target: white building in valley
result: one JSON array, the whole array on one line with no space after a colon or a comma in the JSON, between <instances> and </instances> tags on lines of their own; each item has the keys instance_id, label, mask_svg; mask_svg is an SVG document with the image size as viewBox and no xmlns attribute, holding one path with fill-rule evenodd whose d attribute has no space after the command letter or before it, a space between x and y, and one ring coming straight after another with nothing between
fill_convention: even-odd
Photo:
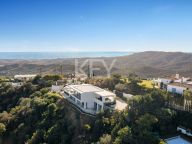
<instances>
[{"instance_id":1,"label":"white building in valley","mask_svg":"<svg viewBox=\"0 0 192 144\"><path fill-rule=\"evenodd\" d=\"M94 114L95 114L106 109L114 109L116 105L116 95L113 93L100 88L89 84L81 84L79 85L69 85L65 87L64 88L64 94L63 92L64 97L75 105L83 111L87 113Z\"/></svg>"},{"instance_id":2,"label":"white building in valley","mask_svg":"<svg viewBox=\"0 0 192 144\"><path fill-rule=\"evenodd\" d=\"M64 87L63 85L52 85L51 90L51 91L55 92L59 92L58 93L62 91Z\"/></svg>"},{"instance_id":3,"label":"white building in valley","mask_svg":"<svg viewBox=\"0 0 192 144\"><path fill-rule=\"evenodd\" d=\"M34 74L28 74L24 75L16 75L15 74L14 79L25 81L26 81L30 80L36 77L36 75Z\"/></svg>"},{"instance_id":4,"label":"white building in valley","mask_svg":"<svg viewBox=\"0 0 192 144\"><path fill-rule=\"evenodd\" d=\"M156 79L153 80L153 81L155 85L155 87L163 89L167 89L167 85L169 85L171 83L182 83L186 84L192 82L190 80L192 79L189 77L182 77L178 74L177 73L174 77L174 75L170 77L164 77Z\"/></svg>"},{"instance_id":5,"label":"white building in valley","mask_svg":"<svg viewBox=\"0 0 192 144\"><path fill-rule=\"evenodd\" d=\"M154 79L153 82L155 85L155 87L163 89L166 89L166 85L174 81L173 80L172 78L164 78L166 77L162 78Z\"/></svg>"},{"instance_id":6,"label":"white building in valley","mask_svg":"<svg viewBox=\"0 0 192 144\"><path fill-rule=\"evenodd\" d=\"M183 95L185 90L192 90L192 85L184 83L178 83L174 82L174 83L167 84L167 91L173 93L175 93Z\"/></svg>"}]
</instances>

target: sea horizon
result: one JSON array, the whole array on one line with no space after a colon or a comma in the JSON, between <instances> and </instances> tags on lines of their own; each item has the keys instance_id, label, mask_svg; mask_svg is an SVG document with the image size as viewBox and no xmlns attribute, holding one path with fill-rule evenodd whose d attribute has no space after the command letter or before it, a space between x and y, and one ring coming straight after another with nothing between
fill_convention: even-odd
<instances>
[{"instance_id":1,"label":"sea horizon","mask_svg":"<svg viewBox=\"0 0 192 144\"><path fill-rule=\"evenodd\" d=\"M0 52L0 60L5 59L38 59L51 59L68 58L79 58L90 57L88 58L97 57L109 57L124 56L129 55L134 53L134 52L116 51L100 51L96 52L84 51L85 52L81 51L83 52Z\"/></svg>"}]
</instances>

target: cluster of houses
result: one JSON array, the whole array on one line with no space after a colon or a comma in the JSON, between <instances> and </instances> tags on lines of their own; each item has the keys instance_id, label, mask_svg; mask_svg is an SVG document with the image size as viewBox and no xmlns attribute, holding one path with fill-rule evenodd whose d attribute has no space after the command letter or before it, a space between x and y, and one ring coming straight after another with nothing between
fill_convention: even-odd
<instances>
[{"instance_id":1,"label":"cluster of houses","mask_svg":"<svg viewBox=\"0 0 192 144\"><path fill-rule=\"evenodd\" d=\"M155 87L166 90L169 92L177 94L183 95L186 90L192 90L192 82L190 77L182 77L178 74L174 75L176 76L168 77L164 77L156 79L153 80Z\"/></svg>"},{"instance_id":2,"label":"cluster of houses","mask_svg":"<svg viewBox=\"0 0 192 144\"><path fill-rule=\"evenodd\" d=\"M70 79L69 77L67 80L67 86L61 83L60 85L57 81L55 85L52 85L51 90L52 91L61 93L66 99L77 107L84 112L91 114L95 114L106 109L111 109L109 110L117 109L122 110L128 105L124 103L117 102L116 98L116 94L114 93L100 88L89 84L82 84L77 82L82 81L86 79L88 77L85 75L78 75ZM168 91L169 92L177 94L183 95L186 90L192 90L192 83L191 78L187 77L182 77L178 74L175 75L171 77L166 77L155 79L153 80L155 87L157 87ZM16 75L15 74L14 79L21 80L18 82L14 82L12 85L18 86L22 84L23 81L27 81L32 79L37 75Z\"/></svg>"},{"instance_id":3,"label":"cluster of houses","mask_svg":"<svg viewBox=\"0 0 192 144\"><path fill-rule=\"evenodd\" d=\"M112 110L121 110L125 109L127 105L124 101L118 100L117 99L116 94L107 90L88 84L82 84L82 82L86 80L87 76L82 74L78 74L80 75L76 75L69 78L68 77L65 85L63 82L58 81L51 87L51 91L56 92L57 92L63 95L63 97L76 107L85 113L94 115L102 111L107 109ZM14 80L11 84L16 87L20 86L26 81L32 80L37 75L33 75L27 74L25 75L16 75L14 76Z\"/></svg>"},{"instance_id":4,"label":"cluster of houses","mask_svg":"<svg viewBox=\"0 0 192 144\"><path fill-rule=\"evenodd\" d=\"M25 74L23 75L16 75L13 77L15 78L10 80L12 81L7 83L9 83L14 87L18 87L22 86L24 82L34 79L37 75L35 74Z\"/></svg>"},{"instance_id":5,"label":"cluster of houses","mask_svg":"<svg viewBox=\"0 0 192 144\"><path fill-rule=\"evenodd\" d=\"M182 77L178 74L175 75L170 77L163 77L156 79L153 80L153 82L156 88L160 88L161 89L166 90L166 91L174 94L183 95L186 90L192 90L192 79L189 77ZM172 137L164 140L168 144L191 144L192 142L192 141L188 138L192 136L192 134L191 130L183 128L184 127L178 127L177 130L181 135L174 137Z\"/></svg>"},{"instance_id":6,"label":"cluster of houses","mask_svg":"<svg viewBox=\"0 0 192 144\"><path fill-rule=\"evenodd\" d=\"M79 74L81 75L75 75L68 78L67 79L67 84L62 81L58 81L51 87L51 91L60 93L65 99L77 108L84 113L92 115L96 115L98 113L107 109L110 110L119 110L119 111L123 110L127 107L127 103L117 98L115 93L89 84L83 84L79 82L84 82L87 78L87 76L83 74ZM153 79L154 84L156 88L164 89L165 90L169 92L178 94L183 95L186 90L192 90L192 82L191 78L187 77L182 77L178 74L175 75L171 77L164 77L156 79ZM15 75L14 78L15 82L11 82L13 86L21 86L23 82L30 80L31 80L37 75L32 75L26 74L28 75ZM168 144L189 144L192 142L185 138L186 137L176 136L178 137L174 137L164 140ZM184 135L186 135L190 138L192 136L192 132L181 127L178 127L177 130L178 131ZM124 97L130 98L133 95L126 94Z\"/></svg>"}]
</instances>

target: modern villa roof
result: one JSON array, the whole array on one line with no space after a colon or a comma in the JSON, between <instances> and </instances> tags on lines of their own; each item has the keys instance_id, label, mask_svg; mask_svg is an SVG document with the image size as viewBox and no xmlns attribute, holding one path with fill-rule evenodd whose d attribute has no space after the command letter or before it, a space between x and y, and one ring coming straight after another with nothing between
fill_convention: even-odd
<instances>
[{"instance_id":1,"label":"modern villa roof","mask_svg":"<svg viewBox=\"0 0 192 144\"><path fill-rule=\"evenodd\" d=\"M103 91L95 92L97 94L104 97L106 96L110 96L115 95L114 93L104 90Z\"/></svg>"},{"instance_id":2,"label":"modern villa roof","mask_svg":"<svg viewBox=\"0 0 192 144\"><path fill-rule=\"evenodd\" d=\"M69 88L70 86L70 88L75 90L79 92L80 93L89 92L93 92L98 95L105 97L106 96L114 96L115 94L106 90L100 88L89 84L83 84L79 85L68 85Z\"/></svg>"},{"instance_id":3,"label":"modern villa roof","mask_svg":"<svg viewBox=\"0 0 192 144\"><path fill-rule=\"evenodd\" d=\"M69 85L70 88L71 86L71 88L76 90L77 91L82 93L83 92L97 92L102 91L104 90L100 88L89 84L83 84L79 85Z\"/></svg>"}]
</instances>

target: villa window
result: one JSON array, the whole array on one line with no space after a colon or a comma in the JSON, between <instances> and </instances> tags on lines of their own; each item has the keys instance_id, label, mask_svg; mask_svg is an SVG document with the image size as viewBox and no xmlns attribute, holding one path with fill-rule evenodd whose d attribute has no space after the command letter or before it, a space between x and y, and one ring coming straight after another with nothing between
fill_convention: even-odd
<instances>
[{"instance_id":1,"label":"villa window","mask_svg":"<svg viewBox=\"0 0 192 144\"><path fill-rule=\"evenodd\" d=\"M71 96L70 95L70 99L74 101L75 103L75 98Z\"/></svg>"},{"instance_id":2,"label":"villa window","mask_svg":"<svg viewBox=\"0 0 192 144\"><path fill-rule=\"evenodd\" d=\"M176 88L172 88L172 92L175 93L176 93Z\"/></svg>"},{"instance_id":3,"label":"villa window","mask_svg":"<svg viewBox=\"0 0 192 144\"><path fill-rule=\"evenodd\" d=\"M102 106L98 104L98 111L101 111L102 107Z\"/></svg>"},{"instance_id":4,"label":"villa window","mask_svg":"<svg viewBox=\"0 0 192 144\"><path fill-rule=\"evenodd\" d=\"M84 108L84 103L83 101L81 106Z\"/></svg>"},{"instance_id":5,"label":"villa window","mask_svg":"<svg viewBox=\"0 0 192 144\"><path fill-rule=\"evenodd\" d=\"M77 99L81 100L81 94L77 92L73 94Z\"/></svg>"},{"instance_id":6,"label":"villa window","mask_svg":"<svg viewBox=\"0 0 192 144\"><path fill-rule=\"evenodd\" d=\"M69 93L65 91L64 92L68 97L69 95Z\"/></svg>"},{"instance_id":7,"label":"villa window","mask_svg":"<svg viewBox=\"0 0 192 144\"><path fill-rule=\"evenodd\" d=\"M80 101L78 100L77 99L77 104L80 105L81 105Z\"/></svg>"},{"instance_id":8,"label":"villa window","mask_svg":"<svg viewBox=\"0 0 192 144\"><path fill-rule=\"evenodd\" d=\"M99 100L102 101L102 97L100 96L96 98Z\"/></svg>"},{"instance_id":9,"label":"villa window","mask_svg":"<svg viewBox=\"0 0 192 144\"><path fill-rule=\"evenodd\" d=\"M97 110L97 104L98 103L94 102L94 110Z\"/></svg>"}]
</instances>

